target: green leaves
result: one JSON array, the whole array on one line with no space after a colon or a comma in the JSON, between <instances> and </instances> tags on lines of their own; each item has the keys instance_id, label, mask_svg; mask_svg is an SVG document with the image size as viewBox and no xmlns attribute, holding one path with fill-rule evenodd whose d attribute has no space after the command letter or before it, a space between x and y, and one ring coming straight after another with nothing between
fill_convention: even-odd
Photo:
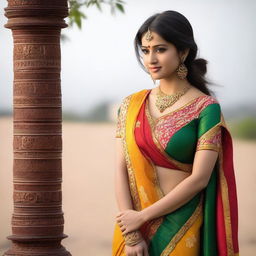
<instances>
[{"instance_id":1,"label":"green leaves","mask_svg":"<svg viewBox=\"0 0 256 256\"><path fill-rule=\"evenodd\" d=\"M118 3L116 3L116 7L122 12L124 13L124 9L122 5Z\"/></svg>"},{"instance_id":2,"label":"green leaves","mask_svg":"<svg viewBox=\"0 0 256 256\"><path fill-rule=\"evenodd\" d=\"M72 0L68 0L69 6L69 14L68 18L69 18L68 24L71 28L74 24L76 24L80 30L82 27L82 21L83 19L87 19L87 17L81 9L85 7L85 8L89 8L92 6L96 6L99 11L102 12L102 5L105 4L110 5L110 10L112 15L116 14L116 10L121 11L119 12L125 13L124 6L122 6L126 3L122 0Z\"/></svg>"},{"instance_id":3,"label":"green leaves","mask_svg":"<svg viewBox=\"0 0 256 256\"><path fill-rule=\"evenodd\" d=\"M84 5L83 4L78 2L75 0L69 0L69 6L70 10L69 11L69 20L68 24L71 28L75 22L79 29L81 29L82 25L82 18L85 19L87 18L85 14L81 12L80 8Z\"/></svg>"}]
</instances>

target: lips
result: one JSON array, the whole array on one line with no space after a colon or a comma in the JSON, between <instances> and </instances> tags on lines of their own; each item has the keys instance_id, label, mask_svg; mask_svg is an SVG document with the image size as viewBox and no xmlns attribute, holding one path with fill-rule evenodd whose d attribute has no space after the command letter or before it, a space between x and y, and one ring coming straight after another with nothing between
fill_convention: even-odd
<instances>
[{"instance_id":1,"label":"lips","mask_svg":"<svg viewBox=\"0 0 256 256\"><path fill-rule=\"evenodd\" d=\"M156 72L160 70L162 68L160 67L149 67L149 68L152 72Z\"/></svg>"}]
</instances>

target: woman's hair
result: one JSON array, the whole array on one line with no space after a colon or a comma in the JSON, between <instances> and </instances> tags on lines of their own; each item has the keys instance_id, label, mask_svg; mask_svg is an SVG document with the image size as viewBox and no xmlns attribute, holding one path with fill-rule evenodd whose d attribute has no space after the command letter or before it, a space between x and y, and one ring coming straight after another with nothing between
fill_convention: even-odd
<instances>
[{"instance_id":1,"label":"woman's hair","mask_svg":"<svg viewBox=\"0 0 256 256\"><path fill-rule=\"evenodd\" d=\"M148 73L143 64L141 60L140 49L142 44L141 40L144 33L150 29L150 31L154 32L161 36L164 40L173 44L176 48L178 52L183 51L189 47L189 53L184 63L188 69L188 73L187 78L190 84L196 87L203 92L209 96L215 93L207 87L207 84L213 84L205 79L205 75L207 71L207 67L206 66L208 62L204 59L200 58L195 60L197 53L198 49L197 45L194 40L193 31L192 27L190 23L185 16L178 12L173 10L169 10L164 12L155 14L148 18L142 25L139 29L135 37L134 42L136 56L140 64L144 70Z\"/></svg>"}]
</instances>

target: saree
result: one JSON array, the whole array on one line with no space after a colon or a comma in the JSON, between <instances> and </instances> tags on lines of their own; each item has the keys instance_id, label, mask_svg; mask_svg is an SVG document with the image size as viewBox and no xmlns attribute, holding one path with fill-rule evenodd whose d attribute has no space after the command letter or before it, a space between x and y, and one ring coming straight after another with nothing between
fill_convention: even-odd
<instances>
[{"instance_id":1,"label":"saree","mask_svg":"<svg viewBox=\"0 0 256 256\"><path fill-rule=\"evenodd\" d=\"M159 118L156 125L149 112L147 99L150 89L143 89L124 98L118 111L117 133L116 137L121 138L124 152L132 201L133 209L139 211L153 204L165 195L160 187L155 165L157 165L188 172L192 172L193 158L196 150L210 149L218 152L218 157L207 186L186 203L177 209L165 215L146 222L140 227L140 231L148 246L149 256L179 256L183 255L190 256L239 256L238 233L238 207L236 185L233 162L233 151L232 138L226 124L218 102L211 96L205 95L192 100L182 107ZM119 226L115 222L112 245L112 256L125 256L125 243Z\"/></svg>"}]
</instances>

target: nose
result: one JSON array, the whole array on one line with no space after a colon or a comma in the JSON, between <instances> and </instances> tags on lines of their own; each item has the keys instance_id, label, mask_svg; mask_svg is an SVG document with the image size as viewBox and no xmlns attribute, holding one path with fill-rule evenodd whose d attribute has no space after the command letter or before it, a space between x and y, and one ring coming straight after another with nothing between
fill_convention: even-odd
<instances>
[{"instance_id":1,"label":"nose","mask_svg":"<svg viewBox=\"0 0 256 256\"><path fill-rule=\"evenodd\" d=\"M149 54L149 63L152 64L157 63L157 58L155 53L153 52L155 51L151 51Z\"/></svg>"}]
</instances>

